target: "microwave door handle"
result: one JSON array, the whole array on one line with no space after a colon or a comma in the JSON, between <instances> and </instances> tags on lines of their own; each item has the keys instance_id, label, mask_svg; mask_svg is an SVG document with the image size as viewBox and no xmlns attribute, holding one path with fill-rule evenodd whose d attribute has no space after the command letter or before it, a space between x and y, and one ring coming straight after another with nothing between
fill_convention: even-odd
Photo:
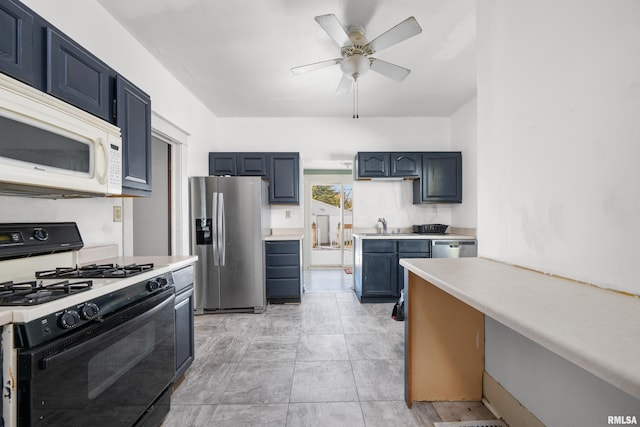
<instances>
[{"instance_id":1,"label":"microwave door handle","mask_svg":"<svg viewBox=\"0 0 640 427\"><path fill-rule=\"evenodd\" d=\"M98 138L98 142L96 148L96 157L95 172L97 179L100 184L105 184L108 172L109 165L108 152L105 147L105 145L102 138Z\"/></svg>"},{"instance_id":2,"label":"microwave door handle","mask_svg":"<svg viewBox=\"0 0 640 427\"><path fill-rule=\"evenodd\" d=\"M213 263L214 267L219 265L218 246L218 209L218 192L213 192L212 205L211 238L212 243Z\"/></svg>"},{"instance_id":3,"label":"microwave door handle","mask_svg":"<svg viewBox=\"0 0 640 427\"><path fill-rule=\"evenodd\" d=\"M218 245L220 258L219 265L223 267L226 263L226 246L225 219L224 197L224 193L219 193L219 209L218 218L219 222L218 227L219 242Z\"/></svg>"}]
</instances>

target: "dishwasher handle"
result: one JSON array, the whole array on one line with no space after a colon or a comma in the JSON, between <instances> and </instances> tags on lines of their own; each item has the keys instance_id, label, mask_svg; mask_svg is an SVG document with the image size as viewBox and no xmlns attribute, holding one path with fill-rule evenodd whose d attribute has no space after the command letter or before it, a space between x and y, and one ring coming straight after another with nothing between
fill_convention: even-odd
<instances>
[{"instance_id":1,"label":"dishwasher handle","mask_svg":"<svg viewBox=\"0 0 640 427\"><path fill-rule=\"evenodd\" d=\"M432 258L448 258L471 257L477 257L477 242L474 240L432 240Z\"/></svg>"}]
</instances>

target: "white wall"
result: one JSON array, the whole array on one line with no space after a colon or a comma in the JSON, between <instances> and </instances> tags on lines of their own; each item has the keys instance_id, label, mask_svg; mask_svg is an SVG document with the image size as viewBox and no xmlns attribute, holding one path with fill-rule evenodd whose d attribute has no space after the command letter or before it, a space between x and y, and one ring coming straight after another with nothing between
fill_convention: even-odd
<instances>
[{"instance_id":1,"label":"white wall","mask_svg":"<svg viewBox=\"0 0 640 427\"><path fill-rule=\"evenodd\" d=\"M637 214L640 204L640 169L636 166L640 155L640 48L640 3L634 0L584 1L484 0L478 3L478 231L480 255L640 295L636 264L639 260ZM565 369L566 360L541 352L538 345L513 338L494 322L486 321L486 370L547 425L601 426L606 424L606 415L622 415L629 408L619 402L629 402L629 396L616 389L598 386L601 392L595 394L583 385L592 384L585 371ZM570 412L570 424L560 415L565 408L590 409ZM518 348L518 369L509 369ZM598 408L598 417L594 417L592 408ZM637 416L640 402L634 401Z\"/></svg>"},{"instance_id":2,"label":"white wall","mask_svg":"<svg viewBox=\"0 0 640 427\"><path fill-rule=\"evenodd\" d=\"M638 240L637 212L640 207L640 193L636 186L640 179L640 142L640 56L635 53L640 52L640 3L634 0L539 2L521 0L480 2L478 37L480 43L478 55L479 193L479 232L483 242L481 255L620 290L640 294L636 265L640 249L630 243Z\"/></svg>"},{"instance_id":3,"label":"white wall","mask_svg":"<svg viewBox=\"0 0 640 427\"><path fill-rule=\"evenodd\" d=\"M463 203L459 205L453 205L451 215L451 223L458 227L473 228L477 228L477 149L477 99L474 98L455 112L451 117L451 151L462 151L463 179Z\"/></svg>"},{"instance_id":4,"label":"white wall","mask_svg":"<svg viewBox=\"0 0 640 427\"><path fill-rule=\"evenodd\" d=\"M357 151L434 151L450 149L450 118L366 118L354 119L345 117L341 118L219 118L215 137L217 151L299 151L302 163L306 160L353 160ZM390 227L407 227L415 223L439 222L450 224L451 216L449 206L412 206L411 182L355 181L354 186L354 228L374 228L378 217L385 216ZM304 221L302 207L272 207L272 227L303 227ZM291 219L285 219L285 210L291 210Z\"/></svg>"},{"instance_id":5,"label":"white wall","mask_svg":"<svg viewBox=\"0 0 640 427\"><path fill-rule=\"evenodd\" d=\"M187 175L208 175L207 153L213 149L216 118L178 82L113 18L94 0L24 0L25 4L145 91L152 97L152 110L189 134L186 156ZM112 206L123 204L121 199L96 199L72 201L63 200L47 201L17 197L0 197L0 218L4 221L14 220L63 221L78 221L86 247L107 243L116 243L123 247L123 229L127 230L127 224L112 222ZM188 212L188 207L184 201L182 208ZM183 229L188 231L188 224L184 223ZM125 215L124 221L131 219Z\"/></svg>"}]
</instances>

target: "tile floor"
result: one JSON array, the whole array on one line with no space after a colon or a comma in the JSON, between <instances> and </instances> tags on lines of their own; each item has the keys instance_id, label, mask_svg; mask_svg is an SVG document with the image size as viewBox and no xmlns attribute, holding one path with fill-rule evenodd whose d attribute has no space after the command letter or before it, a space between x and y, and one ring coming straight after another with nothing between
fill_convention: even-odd
<instances>
[{"instance_id":1,"label":"tile floor","mask_svg":"<svg viewBox=\"0 0 640 427\"><path fill-rule=\"evenodd\" d=\"M215 314L195 316L196 359L172 395L172 408L163 426L355 426L432 426L436 421L478 420L495 418L480 402L460 402L418 403L409 411L403 402L404 348L404 323L390 319L392 304L360 304L352 291L305 292L301 305L269 305L264 314Z\"/></svg>"},{"instance_id":2,"label":"tile floor","mask_svg":"<svg viewBox=\"0 0 640 427\"><path fill-rule=\"evenodd\" d=\"M344 269L308 269L304 271L304 277L305 291L308 292L344 291L348 291L352 289L353 285L353 275L345 273Z\"/></svg>"}]
</instances>

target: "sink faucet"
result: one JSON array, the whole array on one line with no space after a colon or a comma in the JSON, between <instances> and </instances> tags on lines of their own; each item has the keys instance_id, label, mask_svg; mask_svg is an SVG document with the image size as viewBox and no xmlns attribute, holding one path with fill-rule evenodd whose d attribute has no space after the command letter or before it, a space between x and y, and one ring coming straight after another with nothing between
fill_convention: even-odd
<instances>
[{"instance_id":1,"label":"sink faucet","mask_svg":"<svg viewBox=\"0 0 640 427\"><path fill-rule=\"evenodd\" d=\"M383 226L383 233L386 234L387 234L387 222L385 218L378 218L378 222L381 222Z\"/></svg>"}]
</instances>

